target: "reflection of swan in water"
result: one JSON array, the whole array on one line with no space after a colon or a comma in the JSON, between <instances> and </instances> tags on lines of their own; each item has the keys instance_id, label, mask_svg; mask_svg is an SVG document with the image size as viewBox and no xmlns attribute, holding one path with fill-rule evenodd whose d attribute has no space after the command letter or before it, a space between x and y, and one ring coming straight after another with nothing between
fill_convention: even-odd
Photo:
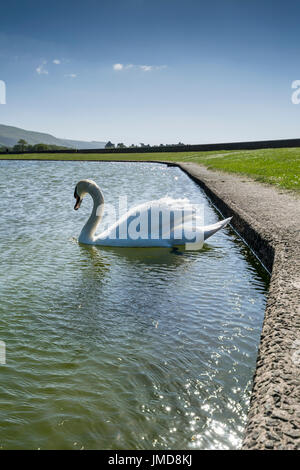
<instances>
[{"instance_id":1,"label":"reflection of swan in water","mask_svg":"<svg viewBox=\"0 0 300 470\"><path fill-rule=\"evenodd\" d=\"M228 224L231 218L226 219L213 225L199 227L199 223L196 222L196 231L193 227L193 219L192 206L187 200L181 199L164 198L156 201L152 201L139 205L128 211L117 222L113 224L99 235L95 236L96 229L102 217L104 206L104 199L101 191L97 184L91 180L80 180L75 187L74 196L77 200L73 209L78 210L85 195L90 193L94 203L92 212L88 220L84 226L79 237L79 242L91 245L114 246L133 247L162 246L169 247L173 245L184 245L195 240L205 240L222 228ZM165 220L170 220L170 213L174 217L173 227L170 228L170 224L163 224L164 213L169 215ZM149 230L149 215L151 212L151 230ZM146 228L146 233L141 230L142 222ZM180 214L180 216L177 223L175 214ZM184 210L184 223L182 223L182 214ZM154 220L153 214L158 215ZM140 227L141 233L139 234L138 226Z\"/></svg>"},{"instance_id":2,"label":"reflection of swan in water","mask_svg":"<svg viewBox=\"0 0 300 470\"><path fill-rule=\"evenodd\" d=\"M137 266L140 265L149 266L152 268L155 266L178 266L194 259L196 252L183 250L175 248L170 249L170 247L142 247L138 250L132 250L131 247L114 247L108 246L80 245L81 249L93 260L93 268L96 272L105 270L105 272L109 271L113 258L119 259L119 262L123 262ZM214 247L206 243L200 253L204 256L215 251Z\"/></svg>"}]
</instances>

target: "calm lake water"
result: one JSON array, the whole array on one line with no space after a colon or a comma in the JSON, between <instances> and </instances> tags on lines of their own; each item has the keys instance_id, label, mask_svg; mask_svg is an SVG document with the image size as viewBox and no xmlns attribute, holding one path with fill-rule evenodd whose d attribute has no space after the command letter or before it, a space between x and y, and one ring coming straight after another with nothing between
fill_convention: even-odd
<instances>
[{"instance_id":1,"label":"calm lake water","mask_svg":"<svg viewBox=\"0 0 300 470\"><path fill-rule=\"evenodd\" d=\"M7 364L0 367L0 448L7 449L212 449L239 448L244 429L264 312L268 276L249 250L229 227L215 234L199 252L161 248L110 248L81 246L76 240L92 206L91 198L85 198L79 211L75 213L73 195L75 184L82 178L93 178L102 188L106 202L116 203L119 195L127 195L129 206L165 196L186 197L195 203L205 203L205 224L217 222L220 218L197 185L178 169L156 164L71 162L1 162L0 167L1 222L0 227L1 290L0 295L0 339L6 343Z\"/></svg>"}]
</instances>

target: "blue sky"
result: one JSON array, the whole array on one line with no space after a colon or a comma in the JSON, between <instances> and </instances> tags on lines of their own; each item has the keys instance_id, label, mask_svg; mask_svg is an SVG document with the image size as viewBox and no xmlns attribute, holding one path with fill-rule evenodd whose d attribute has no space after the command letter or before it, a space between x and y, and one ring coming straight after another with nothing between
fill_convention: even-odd
<instances>
[{"instance_id":1,"label":"blue sky","mask_svg":"<svg viewBox=\"0 0 300 470\"><path fill-rule=\"evenodd\" d=\"M11 0L0 6L1 25L0 32L0 80L5 80L7 91L7 105L0 105L0 123L51 133L59 137L87 140L110 140L114 142L159 144L176 142L201 143L300 137L300 105L291 104L292 82L300 78L299 31L300 5L299 1L213 0L207 2L188 0L183 1L171 0L65 0L46 2L31 0Z\"/></svg>"}]
</instances>

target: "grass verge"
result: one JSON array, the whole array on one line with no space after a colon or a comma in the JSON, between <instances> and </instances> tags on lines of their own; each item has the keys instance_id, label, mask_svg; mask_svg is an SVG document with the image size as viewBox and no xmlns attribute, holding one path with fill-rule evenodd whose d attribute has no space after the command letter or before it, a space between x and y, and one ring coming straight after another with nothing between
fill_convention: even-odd
<instances>
[{"instance_id":1,"label":"grass verge","mask_svg":"<svg viewBox=\"0 0 300 470\"><path fill-rule=\"evenodd\" d=\"M66 153L54 154L49 153L37 154L20 154L14 155L4 154L0 154L0 159L20 160L63 160L110 161L114 160L121 161L150 161L191 162L203 165L210 169L245 175L257 181L274 185L278 187L300 192L300 148L288 148L284 149L268 149L252 150L230 151L196 152L178 152L146 153L136 154L132 153L124 154Z\"/></svg>"}]
</instances>

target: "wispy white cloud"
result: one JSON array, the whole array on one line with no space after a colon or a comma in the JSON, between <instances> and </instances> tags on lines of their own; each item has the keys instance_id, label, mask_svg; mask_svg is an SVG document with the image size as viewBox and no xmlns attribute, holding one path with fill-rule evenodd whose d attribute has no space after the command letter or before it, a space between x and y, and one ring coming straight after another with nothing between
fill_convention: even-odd
<instances>
[{"instance_id":1,"label":"wispy white cloud","mask_svg":"<svg viewBox=\"0 0 300 470\"><path fill-rule=\"evenodd\" d=\"M64 60L63 61L59 59L54 59L48 62L47 60L43 60L40 64L36 69L36 72L40 75L47 75L49 74L48 69L48 67L46 68L47 63L51 69L51 65L61 65ZM73 79L77 77L77 73L68 73L63 75L65 77Z\"/></svg>"},{"instance_id":2,"label":"wispy white cloud","mask_svg":"<svg viewBox=\"0 0 300 470\"><path fill-rule=\"evenodd\" d=\"M146 72L149 71L153 70L153 66L149 65L140 65L139 68L144 71Z\"/></svg>"},{"instance_id":3,"label":"wispy white cloud","mask_svg":"<svg viewBox=\"0 0 300 470\"><path fill-rule=\"evenodd\" d=\"M78 75L74 73L71 73L63 75L68 78L76 78L77 76Z\"/></svg>"},{"instance_id":4,"label":"wispy white cloud","mask_svg":"<svg viewBox=\"0 0 300 470\"><path fill-rule=\"evenodd\" d=\"M113 65L113 69L117 71L119 71L123 69L124 68L123 64L117 63Z\"/></svg>"},{"instance_id":5,"label":"wispy white cloud","mask_svg":"<svg viewBox=\"0 0 300 470\"><path fill-rule=\"evenodd\" d=\"M161 70L167 68L167 66L165 65L155 66L157 65L141 65L137 67L141 68L140 69L146 72L156 70Z\"/></svg>"},{"instance_id":6,"label":"wispy white cloud","mask_svg":"<svg viewBox=\"0 0 300 470\"><path fill-rule=\"evenodd\" d=\"M129 64L125 65L120 63L117 63L113 65L113 69L116 71L120 71L128 69L134 69L138 70L138 69L143 71L146 72L157 70L161 70L167 68L167 66L165 65L139 65Z\"/></svg>"},{"instance_id":7,"label":"wispy white cloud","mask_svg":"<svg viewBox=\"0 0 300 470\"><path fill-rule=\"evenodd\" d=\"M36 69L36 72L40 75L44 74L48 75L48 70L45 69L45 65L47 64L47 61L43 61Z\"/></svg>"}]
</instances>

